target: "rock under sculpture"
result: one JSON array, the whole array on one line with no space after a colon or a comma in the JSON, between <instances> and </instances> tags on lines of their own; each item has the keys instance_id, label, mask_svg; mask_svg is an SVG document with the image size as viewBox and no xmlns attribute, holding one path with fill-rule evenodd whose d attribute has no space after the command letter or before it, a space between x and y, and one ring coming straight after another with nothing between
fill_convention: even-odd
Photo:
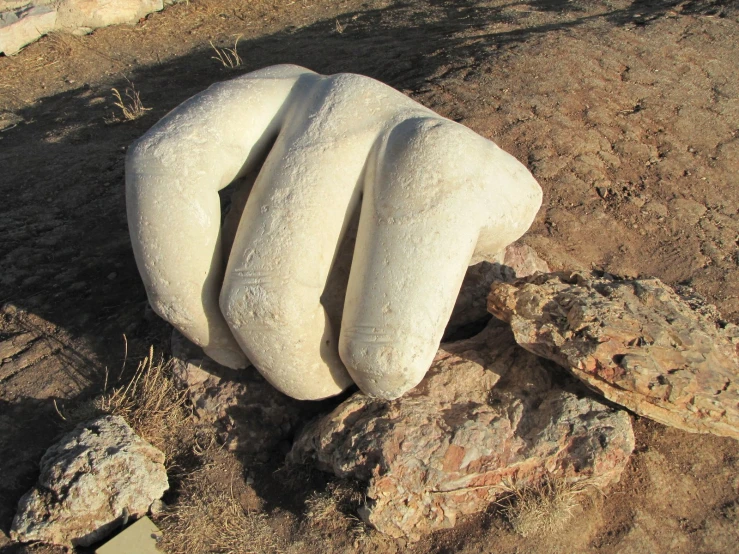
<instances>
[{"instance_id":1,"label":"rock under sculpture","mask_svg":"<svg viewBox=\"0 0 739 554\"><path fill-rule=\"evenodd\" d=\"M134 253L153 309L218 362L232 368L246 367L247 357L278 390L298 399L318 399L336 395L354 382L367 394L395 399L419 383L432 363L466 270L476 251L496 252L517 239L528 229L541 203L541 188L523 165L492 142L414 102L396 90L367 77L350 74L322 76L301 67L284 65L266 68L210 87L173 110L130 148L126 162L127 211ZM358 215L357 235L340 324L328 316L321 301L341 242ZM228 259L223 254L218 190L255 172Z\"/></svg>"},{"instance_id":2,"label":"rock under sculpture","mask_svg":"<svg viewBox=\"0 0 739 554\"><path fill-rule=\"evenodd\" d=\"M356 393L328 414L309 423L297 436L288 459L294 463L311 463L342 478L351 478L366 484L364 505L359 515L378 530L397 538L406 537L414 541L433 531L454 526L460 516L480 512L517 488L536 487L548 480L557 480L578 488L592 485L600 489L618 481L636 444L629 415L582 394L572 382L553 372L544 360L517 347L509 328L492 323L474 338L442 345L423 383L401 398L389 402Z\"/></svg>"}]
</instances>

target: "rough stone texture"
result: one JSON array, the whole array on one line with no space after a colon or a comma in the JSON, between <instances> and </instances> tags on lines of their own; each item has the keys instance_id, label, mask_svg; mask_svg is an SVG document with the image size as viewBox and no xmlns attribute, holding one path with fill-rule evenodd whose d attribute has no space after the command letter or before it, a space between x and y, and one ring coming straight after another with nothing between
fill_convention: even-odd
<instances>
[{"instance_id":1,"label":"rough stone texture","mask_svg":"<svg viewBox=\"0 0 739 554\"><path fill-rule=\"evenodd\" d=\"M161 0L42 0L20 2L13 0L0 2L0 53L12 55L31 42L52 31L63 31L78 34L86 34L96 28L123 23L135 23L150 13L162 10L166 3ZM166 4L175 3L169 0Z\"/></svg>"},{"instance_id":2,"label":"rough stone texture","mask_svg":"<svg viewBox=\"0 0 739 554\"><path fill-rule=\"evenodd\" d=\"M52 6L38 5L31 6L0 12L0 53L11 55L17 52L26 45L55 29L57 18L57 12Z\"/></svg>"},{"instance_id":3,"label":"rough stone texture","mask_svg":"<svg viewBox=\"0 0 739 554\"><path fill-rule=\"evenodd\" d=\"M547 478L563 478L572 483L588 481L601 487L618 480L635 445L629 414L614 410L587 396L578 395L576 383L561 374L564 384L555 384L552 374L539 359L516 345L508 328L491 326L472 339L443 345L423 383L398 400L384 401L356 393L326 416L310 424L296 440L289 458L294 462L312 462L340 477L352 477L368 483L366 519L381 532L414 540L436 529L452 527L459 516L483 510L512 484L527 486Z\"/></svg>"},{"instance_id":4,"label":"rough stone texture","mask_svg":"<svg viewBox=\"0 0 739 554\"><path fill-rule=\"evenodd\" d=\"M553 273L520 280L512 284L494 283L489 298L489 310L498 317L510 323L518 343L531 352L550 359L567 368L577 377L610 400L664 424L692 432L710 433L739 438L739 356L739 327L721 321L715 308L704 305L695 297L684 299L657 279L620 280L608 275L572 273Z\"/></svg>"},{"instance_id":5,"label":"rough stone texture","mask_svg":"<svg viewBox=\"0 0 739 554\"><path fill-rule=\"evenodd\" d=\"M153 12L163 10L163 0L117 0L113 2L109 0L61 0L58 5L58 12L57 29L80 34L89 32L96 28L125 23L135 23L141 18Z\"/></svg>"},{"instance_id":6,"label":"rough stone texture","mask_svg":"<svg viewBox=\"0 0 739 554\"><path fill-rule=\"evenodd\" d=\"M36 487L22 497L11 530L11 538L20 541L39 541L66 546L76 545L87 546L103 538L129 517L136 517L147 513L151 504L168 489L163 453L137 436L121 417L104 416L78 426L47 451L40 461L40 475Z\"/></svg>"},{"instance_id":7,"label":"rough stone texture","mask_svg":"<svg viewBox=\"0 0 739 554\"><path fill-rule=\"evenodd\" d=\"M202 350L175 330L172 337L172 350L175 376L188 388L188 394L194 409L194 414L201 422L215 424L225 445L229 449L266 462L276 449L289 447L287 440L302 421L316 413L323 403L305 403L294 400L276 390L252 366L242 370L235 370L219 365L203 354Z\"/></svg>"},{"instance_id":8,"label":"rough stone texture","mask_svg":"<svg viewBox=\"0 0 739 554\"><path fill-rule=\"evenodd\" d=\"M511 282L518 278L529 276L539 272L550 272L549 266L532 248L523 244L515 243L510 245L502 252L492 255L468 268L450 320L447 326L446 335L452 334L461 328L489 316L486 304L486 299L492 283L496 281Z\"/></svg>"}]
</instances>

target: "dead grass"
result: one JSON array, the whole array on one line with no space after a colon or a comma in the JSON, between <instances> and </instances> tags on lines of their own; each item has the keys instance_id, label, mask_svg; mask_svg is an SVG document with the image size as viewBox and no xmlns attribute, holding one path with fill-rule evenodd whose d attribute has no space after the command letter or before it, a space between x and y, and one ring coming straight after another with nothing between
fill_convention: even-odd
<instances>
[{"instance_id":1,"label":"dead grass","mask_svg":"<svg viewBox=\"0 0 739 554\"><path fill-rule=\"evenodd\" d=\"M364 502L365 498L355 483L347 481L337 481L328 485L326 491L313 493L306 501L306 521L309 527L315 530L334 532L341 530L348 533L353 542L364 539L367 535L369 530L365 523L355 515L358 509Z\"/></svg>"},{"instance_id":2,"label":"dead grass","mask_svg":"<svg viewBox=\"0 0 739 554\"><path fill-rule=\"evenodd\" d=\"M164 452L167 460L173 460L182 450L180 432L186 424L187 414L184 405L186 398L186 391L178 387L173 380L173 360L165 361L161 356L155 360L153 346L146 357L139 364L131 379L125 384L115 388L110 392L105 392L93 402L94 407L103 412L123 417L140 436ZM107 382L103 390L107 391Z\"/></svg>"},{"instance_id":3,"label":"dead grass","mask_svg":"<svg viewBox=\"0 0 739 554\"><path fill-rule=\"evenodd\" d=\"M550 477L545 479L535 486L521 487L514 485L506 485L507 495L498 503L516 533L524 537L554 533L561 531L572 518L581 506L581 498L586 489L581 486L573 485L562 479Z\"/></svg>"},{"instance_id":4,"label":"dead grass","mask_svg":"<svg viewBox=\"0 0 739 554\"><path fill-rule=\"evenodd\" d=\"M129 85L124 91L123 96L116 87L111 89L113 95L116 100L113 105L121 110L121 117L116 118L117 121L131 121L139 118L152 108L145 108L140 98L139 92L135 90L134 84L129 81Z\"/></svg>"},{"instance_id":5,"label":"dead grass","mask_svg":"<svg viewBox=\"0 0 739 554\"><path fill-rule=\"evenodd\" d=\"M246 511L234 495L234 480L238 479L237 475L232 476L230 484L224 484L222 480L212 479L219 469L207 464L184 479L181 486L181 493L176 504L158 521L164 537L158 545L169 554L217 553L222 554L276 554L284 552L285 546L270 525L266 514Z\"/></svg>"},{"instance_id":6,"label":"dead grass","mask_svg":"<svg viewBox=\"0 0 739 554\"><path fill-rule=\"evenodd\" d=\"M225 68L234 69L242 65L242 59L238 53L237 48L241 35L238 35L235 39L233 48L216 47L211 40L209 42L216 55L211 58L220 62Z\"/></svg>"}]
</instances>

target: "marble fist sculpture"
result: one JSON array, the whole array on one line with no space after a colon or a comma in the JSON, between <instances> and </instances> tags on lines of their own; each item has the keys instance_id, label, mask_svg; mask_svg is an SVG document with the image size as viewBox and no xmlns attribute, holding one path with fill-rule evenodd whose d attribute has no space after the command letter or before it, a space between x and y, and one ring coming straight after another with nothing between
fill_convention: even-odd
<instances>
[{"instance_id":1,"label":"marble fist sculpture","mask_svg":"<svg viewBox=\"0 0 739 554\"><path fill-rule=\"evenodd\" d=\"M438 115L378 81L351 73L323 76L298 66L274 66L214 85L175 108L131 147L126 160L126 202L133 250L152 308L219 363L237 369L251 361L272 385L297 399L319 399L338 394L354 382L366 393L391 400L419 384L435 355L466 271L475 251L497 252L521 236L529 227L541 203L541 189L526 168L513 157L467 128ZM326 287L342 241L359 217L342 314L332 318L325 309ZM218 191L247 175L248 195L232 245L224 247Z\"/></svg>"}]
</instances>

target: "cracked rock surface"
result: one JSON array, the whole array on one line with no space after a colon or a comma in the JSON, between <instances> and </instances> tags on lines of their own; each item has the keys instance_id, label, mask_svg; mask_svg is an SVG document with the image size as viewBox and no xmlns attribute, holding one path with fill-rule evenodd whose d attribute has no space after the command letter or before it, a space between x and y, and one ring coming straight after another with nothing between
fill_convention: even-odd
<instances>
[{"instance_id":1,"label":"cracked rock surface","mask_svg":"<svg viewBox=\"0 0 739 554\"><path fill-rule=\"evenodd\" d=\"M162 496L168 486L163 453L136 435L123 418L116 416L104 416L80 425L47 450L40 462L40 475L36 486L21 498L11 529L11 538L22 542L39 541L66 546L87 546L103 538L130 517L134 518L146 514L151 504Z\"/></svg>"},{"instance_id":2,"label":"cracked rock surface","mask_svg":"<svg viewBox=\"0 0 739 554\"><path fill-rule=\"evenodd\" d=\"M452 527L459 516L479 512L504 494L510 485L525 487L549 478L562 478L571 483L592 483L602 488L618 480L635 445L629 414L608 407L593 398L579 394L576 383L547 369L543 361L516 345L509 329L492 324L473 339L442 345L427 376L416 388L397 400L382 401L357 392L332 412L308 425L296 440L289 458L294 462L311 463L342 478L351 477L367 483L367 508L363 516L382 533L415 540L434 530Z\"/></svg>"},{"instance_id":3,"label":"cracked rock surface","mask_svg":"<svg viewBox=\"0 0 739 554\"><path fill-rule=\"evenodd\" d=\"M510 323L517 342L529 351L554 361L610 400L661 423L691 432L710 433L739 439L739 328L721 320L717 310L694 297L684 298L657 279L620 279L607 275L563 272L537 275L511 283L493 283L487 306L495 316Z\"/></svg>"}]
</instances>

